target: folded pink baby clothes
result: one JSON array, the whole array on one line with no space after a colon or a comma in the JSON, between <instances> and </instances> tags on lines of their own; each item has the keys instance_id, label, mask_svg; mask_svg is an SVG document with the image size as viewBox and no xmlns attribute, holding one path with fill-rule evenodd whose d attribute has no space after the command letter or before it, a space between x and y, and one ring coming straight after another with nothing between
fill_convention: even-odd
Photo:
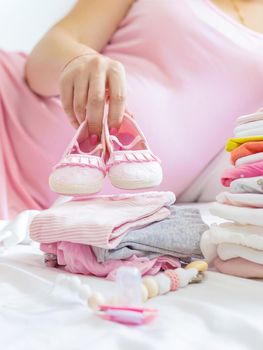
<instances>
[{"instance_id":1,"label":"folded pink baby clothes","mask_svg":"<svg viewBox=\"0 0 263 350\"><path fill-rule=\"evenodd\" d=\"M246 278L263 278L263 265L259 264L240 258L235 258L224 261L217 257L213 262L213 264L216 268L216 269L222 273L236 276Z\"/></svg>"},{"instance_id":2,"label":"folded pink baby clothes","mask_svg":"<svg viewBox=\"0 0 263 350\"><path fill-rule=\"evenodd\" d=\"M235 168L225 169L221 178L221 182L225 187L229 187L232 181L233 181L240 178L247 178L259 176L263 175L263 161L259 161L259 162L252 163L240 165L239 167Z\"/></svg>"},{"instance_id":3,"label":"folded pink baby clothes","mask_svg":"<svg viewBox=\"0 0 263 350\"><path fill-rule=\"evenodd\" d=\"M30 225L30 235L32 239L41 243L49 243L63 241L86 244L103 248L115 248L121 240L123 236L129 229L142 227L156 221L162 220L170 215L169 207L175 202L175 195L171 192L148 192L146 193L126 194L114 196L96 196L83 199L75 199L50 208L41 212L35 216Z\"/></svg>"},{"instance_id":4,"label":"folded pink baby clothes","mask_svg":"<svg viewBox=\"0 0 263 350\"><path fill-rule=\"evenodd\" d=\"M139 257L133 256L125 260L111 260L102 263L98 263L95 255L89 245L67 242L59 242L57 243L41 244L41 250L52 255L52 259L54 262L54 256L57 256L57 265L60 266L64 266L65 270L73 273L77 273L87 275L94 275L100 277L105 277L108 279L114 280L118 268L122 266L129 266L136 267L140 271L141 275L156 275L160 270L173 269L181 266L179 260L176 258L168 256L161 256L157 258L149 260L147 257ZM51 266L56 266L55 264Z\"/></svg>"}]
</instances>

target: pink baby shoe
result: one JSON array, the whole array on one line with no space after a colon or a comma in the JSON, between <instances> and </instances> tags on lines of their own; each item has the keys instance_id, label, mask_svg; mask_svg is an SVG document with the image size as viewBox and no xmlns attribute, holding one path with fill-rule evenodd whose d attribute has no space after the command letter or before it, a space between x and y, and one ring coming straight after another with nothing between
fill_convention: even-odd
<instances>
[{"instance_id":1,"label":"pink baby shoe","mask_svg":"<svg viewBox=\"0 0 263 350\"><path fill-rule=\"evenodd\" d=\"M96 135L90 135L88 132L87 122L83 122L78 129L74 137L65 152L61 160L54 168L49 178L49 183L51 190L57 193L65 195L80 195L93 194L101 190L106 172L106 168L104 159L105 157L105 151L104 134L103 132L99 143Z\"/></svg>"},{"instance_id":2,"label":"pink baby shoe","mask_svg":"<svg viewBox=\"0 0 263 350\"><path fill-rule=\"evenodd\" d=\"M151 152L145 137L132 116L126 112L125 112L122 123L118 131L110 132L108 127L107 118L104 119L104 127L105 141L108 153L109 153L107 163L106 165L109 177L113 186L123 189L140 189L158 186L162 180L162 170L159 159Z\"/></svg>"}]
</instances>

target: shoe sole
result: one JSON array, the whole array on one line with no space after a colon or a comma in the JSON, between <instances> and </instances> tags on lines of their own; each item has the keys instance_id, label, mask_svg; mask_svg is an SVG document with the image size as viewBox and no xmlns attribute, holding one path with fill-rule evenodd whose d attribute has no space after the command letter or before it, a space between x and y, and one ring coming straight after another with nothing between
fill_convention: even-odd
<instances>
[{"instance_id":1,"label":"shoe sole","mask_svg":"<svg viewBox=\"0 0 263 350\"><path fill-rule=\"evenodd\" d=\"M92 187L87 187L85 184L85 189L80 189L82 188L77 189L75 188L71 190L70 191L69 186L66 186L65 188L54 186L52 186L52 182L49 183L50 189L54 192L61 195L70 196L79 196L95 194L101 191L102 187L103 187L104 179L103 180L96 183L96 185L93 184Z\"/></svg>"},{"instance_id":2,"label":"shoe sole","mask_svg":"<svg viewBox=\"0 0 263 350\"><path fill-rule=\"evenodd\" d=\"M122 179L110 176L110 174L109 173L109 178L113 186L121 189L132 190L140 189L153 188L159 186L162 181L162 179L154 182L153 181L149 182L143 181L126 181Z\"/></svg>"}]
</instances>

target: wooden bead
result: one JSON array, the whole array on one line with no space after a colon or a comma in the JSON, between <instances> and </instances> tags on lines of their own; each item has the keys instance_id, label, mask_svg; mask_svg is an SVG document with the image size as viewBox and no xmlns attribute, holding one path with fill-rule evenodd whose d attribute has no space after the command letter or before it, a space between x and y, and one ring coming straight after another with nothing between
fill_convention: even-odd
<instances>
[{"instance_id":1,"label":"wooden bead","mask_svg":"<svg viewBox=\"0 0 263 350\"><path fill-rule=\"evenodd\" d=\"M94 310L98 310L100 305L103 305L105 302L105 300L102 294L97 292L94 292L88 299L88 306Z\"/></svg>"},{"instance_id":2,"label":"wooden bead","mask_svg":"<svg viewBox=\"0 0 263 350\"><path fill-rule=\"evenodd\" d=\"M149 296L148 291L148 290L144 284L142 284L141 287L142 294L142 298L143 302L146 302L147 301Z\"/></svg>"},{"instance_id":3,"label":"wooden bead","mask_svg":"<svg viewBox=\"0 0 263 350\"><path fill-rule=\"evenodd\" d=\"M192 279L189 283L193 284L194 283L198 283L202 282L203 278L204 278L204 274L200 272L199 272L197 276Z\"/></svg>"},{"instance_id":4,"label":"wooden bead","mask_svg":"<svg viewBox=\"0 0 263 350\"><path fill-rule=\"evenodd\" d=\"M206 262L202 260L196 260L198 261L194 261L188 264L185 268L186 269L192 268L196 268L199 272L204 272L208 269L208 265L207 262Z\"/></svg>"},{"instance_id":5,"label":"wooden bead","mask_svg":"<svg viewBox=\"0 0 263 350\"><path fill-rule=\"evenodd\" d=\"M150 298L154 297L158 295L159 289L158 285L154 278L149 276L150 277L145 277L143 280L143 284L144 284L148 291L148 297Z\"/></svg>"}]
</instances>

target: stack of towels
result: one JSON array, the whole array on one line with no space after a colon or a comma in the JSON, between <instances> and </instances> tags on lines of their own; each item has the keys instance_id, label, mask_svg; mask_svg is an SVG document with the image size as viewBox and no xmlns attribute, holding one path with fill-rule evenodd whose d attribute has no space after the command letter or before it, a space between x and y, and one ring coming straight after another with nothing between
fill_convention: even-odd
<instances>
[{"instance_id":1,"label":"stack of towels","mask_svg":"<svg viewBox=\"0 0 263 350\"><path fill-rule=\"evenodd\" d=\"M172 192L156 192L105 196L99 195L86 198L76 198L39 212L33 219L30 226L30 235L33 240L41 243L40 247L45 254L45 259L48 266L62 267L68 271L88 275L93 275L115 279L116 270L121 266L134 266L138 268L142 275L153 275L162 270L178 268L183 264L188 264L193 259L203 258L200 248L200 241L202 233L209 228L202 220L199 211L193 208L174 206L175 197Z\"/></svg>"},{"instance_id":2,"label":"stack of towels","mask_svg":"<svg viewBox=\"0 0 263 350\"><path fill-rule=\"evenodd\" d=\"M229 192L222 192L217 197L217 202L212 204L209 212L224 219L232 221L213 226L209 230L204 233L201 242L201 249L208 262L213 263L216 268L223 273L250 278L263 278L263 109L258 112L253 114L240 117L237 120L237 125L234 131L234 138L227 141L226 150L231 153L231 162L233 167L224 171L221 180L223 185L229 188Z\"/></svg>"}]
</instances>

